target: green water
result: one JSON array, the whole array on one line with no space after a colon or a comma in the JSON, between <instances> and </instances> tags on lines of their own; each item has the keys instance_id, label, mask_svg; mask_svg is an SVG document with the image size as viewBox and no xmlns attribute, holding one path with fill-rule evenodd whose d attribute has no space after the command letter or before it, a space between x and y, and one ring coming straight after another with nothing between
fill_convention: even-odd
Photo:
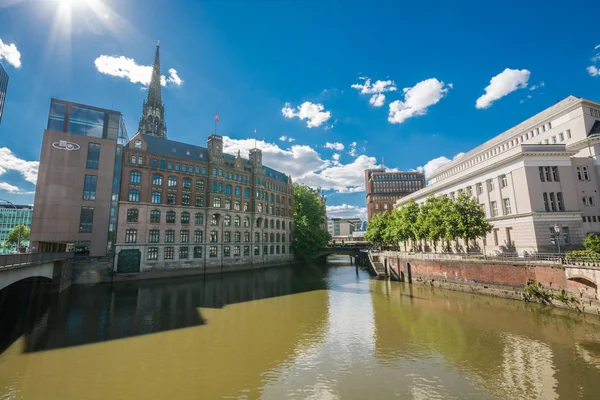
<instances>
[{"instance_id":1,"label":"green water","mask_svg":"<svg viewBox=\"0 0 600 400\"><path fill-rule=\"evenodd\" d=\"M333 259L328 268L300 266L218 276L72 288L52 301L28 309L29 315L10 330L2 320L3 351L0 355L0 399L215 399L219 398L316 399L600 399L600 324L599 317L579 315L538 305L372 279L347 264L347 258Z\"/></svg>"}]
</instances>

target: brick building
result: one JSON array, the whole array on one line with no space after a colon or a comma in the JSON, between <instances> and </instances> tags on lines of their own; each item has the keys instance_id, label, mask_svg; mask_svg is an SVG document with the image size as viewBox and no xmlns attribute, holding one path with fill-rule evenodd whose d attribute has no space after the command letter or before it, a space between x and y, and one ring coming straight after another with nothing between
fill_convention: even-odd
<instances>
[{"instance_id":1,"label":"brick building","mask_svg":"<svg viewBox=\"0 0 600 400\"><path fill-rule=\"evenodd\" d=\"M414 171L406 172L389 172L382 168L378 169L371 169L365 170L365 183L366 193L367 215L369 222L373 215L380 212L386 212L391 213L397 200L422 188L425 187L425 178L424 174Z\"/></svg>"},{"instance_id":2,"label":"brick building","mask_svg":"<svg viewBox=\"0 0 600 400\"><path fill-rule=\"evenodd\" d=\"M119 273L136 272L149 270L194 267L225 267L237 265L257 265L287 262L292 259L293 189L291 177L262 164L262 151L257 148L251 149L247 158L223 153L223 138L213 133L208 137L207 148L167 139L163 105L161 101L159 51L157 47L152 79L144 105L138 131L123 151L123 169L119 202L116 268Z\"/></svg>"}]
</instances>

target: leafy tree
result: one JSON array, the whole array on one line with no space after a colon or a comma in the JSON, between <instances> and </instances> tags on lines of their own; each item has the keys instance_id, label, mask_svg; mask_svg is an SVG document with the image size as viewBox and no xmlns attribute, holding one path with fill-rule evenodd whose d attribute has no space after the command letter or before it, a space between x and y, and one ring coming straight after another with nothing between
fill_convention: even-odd
<instances>
[{"instance_id":1,"label":"leafy tree","mask_svg":"<svg viewBox=\"0 0 600 400\"><path fill-rule=\"evenodd\" d=\"M484 236L492 230L491 224L486 220L484 211L482 207L474 197L470 197L461 192L454 203L453 201L455 210L451 217L455 224L456 222L457 236L464 239L466 248L468 251L469 241Z\"/></svg>"},{"instance_id":2,"label":"leafy tree","mask_svg":"<svg viewBox=\"0 0 600 400\"><path fill-rule=\"evenodd\" d=\"M388 225L390 221L390 215L386 212L384 213L378 213L373 216L367 227L367 230L365 234L365 238L367 241L375 246L380 246L386 243L390 240L389 232L385 232L388 230Z\"/></svg>"},{"instance_id":3,"label":"leafy tree","mask_svg":"<svg viewBox=\"0 0 600 400\"><path fill-rule=\"evenodd\" d=\"M437 253L437 247L438 241L442 239L445 235L445 226L444 222L445 218L445 212L449 199L442 196L436 196L430 195L425 203L421 208L422 210L425 206L427 209L426 217L423 222L425 226L424 230L426 230L428 239L432 241L434 249Z\"/></svg>"},{"instance_id":4,"label":"leafy tree","mask_svg":"<svg viewBox=\"0 0 600 400\"><path fill-rule=\"evenodd\" d=\"M323 228L326 222L326 213L325 204L320 200L315 192L307 186L294 183L294 240L293 245L297 255L306 258L310 258L321 248L326 247L332 236Z\"/></svg>"},{"instance_id":5,"label":"leafy tree","mask_svg":"<svg viewBox=\"0 0 600 400\"><path fill-rule=\"evenodd\" d=\"M600 254L600 236L592 233L588 235L585 239L583 243L584 248L588 251L595 253Z\"/></svg>"},{"instance_id":6,"label":"leafy tree","mask_svg":"<svg viewBox=\"0 0 600 400\"><path fill-rule=\"evenodd\" d=\"M404 240L410 240L412 244L414 250L416 250L416 232L420 232L419 231L416 226L419 213L419 205L412 199L400 207L398 215L398 228L403 236L407 239Z\"/></svg>"},{"instance_id":7,"label":"leafy tree","mask_svg":"<svg viewBox=\"0 0 600 400\"><path fill-rule=\"evenodd\" d=\"M17 225L13 230L9 232L5 244L7 246L12 245L16 245L19 241L19 231L20 233L20 237L21 241L18 246L22 245L22 241L29 241L30 233L30 229L23 225Z\"/></svg>"}]
</instances>

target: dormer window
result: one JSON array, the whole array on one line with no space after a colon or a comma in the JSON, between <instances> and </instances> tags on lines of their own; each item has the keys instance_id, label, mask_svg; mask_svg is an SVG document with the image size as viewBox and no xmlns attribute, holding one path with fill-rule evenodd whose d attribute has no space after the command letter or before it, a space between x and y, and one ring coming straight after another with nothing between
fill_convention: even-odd
<instances>
[{"instance_id":1,"label":"dormer window","mask_svg":"<svg viewBox=\"0 0 600 400\"><path fill-rule=\"evenodd\" d=\"M134 143L134 147L137 148L142 148L142 141L140 140L136 140Z\"/></svg>"},{"instance_id":2,"label":"dormer window","mask_svg":"<svg viewBox=\"0 0 600 400\"><path fill-rule=\"evenodd\" d=\"M189 154L191 154L189 150L187 152L186 150L186 155L189 156L191 155Z\"/></svg>"}]
</instances>

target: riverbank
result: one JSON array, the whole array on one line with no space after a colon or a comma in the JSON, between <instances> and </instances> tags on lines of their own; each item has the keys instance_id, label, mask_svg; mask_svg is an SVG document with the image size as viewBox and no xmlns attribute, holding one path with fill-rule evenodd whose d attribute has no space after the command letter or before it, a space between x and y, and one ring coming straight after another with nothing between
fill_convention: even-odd
<instances>
[{"instance_id":1,"label":"riverbank","mask_svg":"<svg viewBox=\"0 0 600 400\"><path fill-rule=\"evenodd\" d=\"M401 280L451 290L523 301L539 302L557 307L596 315L600 315L600 303L598 299L597 286L600 276L600 269L596 267L571 266L542 263L534 264L516 261L496 261L445 259L425 259L396 252L384 252L379 255L386 268L390 268ZM526 293L525 288L526 282L542 284L544 293L533 291L534 295Z\"/></svg>"}]
</instances>

